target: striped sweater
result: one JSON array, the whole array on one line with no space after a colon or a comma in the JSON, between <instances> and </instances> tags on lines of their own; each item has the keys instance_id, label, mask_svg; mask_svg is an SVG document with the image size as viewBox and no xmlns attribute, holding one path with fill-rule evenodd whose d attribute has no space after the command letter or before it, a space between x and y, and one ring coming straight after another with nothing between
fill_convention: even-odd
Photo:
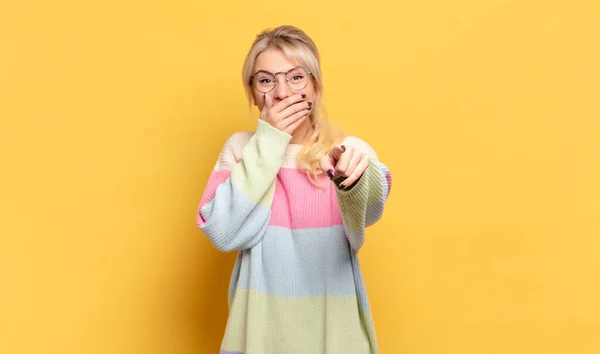
<instances>
[{"instance_id":1,"label":"striped sweater","mask_svg":"<svg viewBox=\"0 0 600 354\"><path fill-rule=\"evenodd\" d=\"M229 315L219 354L377 354L378 347L367 295L357 255L365 240L365 228L381 218L391 186L391 174L367 143L355 137L347 137L343 143L369 153L370 165L356 184L349 190L340 191L324 173L318 177L325 189L319 189L310 183L303 171L297 168L296 156L302 145L290 143L292 137L259 119L256 132L238 132L229 138L220 154L198 207L197 224L218 250L238 253L231 277L228 295Z\"/></svg>"}]
</instances>

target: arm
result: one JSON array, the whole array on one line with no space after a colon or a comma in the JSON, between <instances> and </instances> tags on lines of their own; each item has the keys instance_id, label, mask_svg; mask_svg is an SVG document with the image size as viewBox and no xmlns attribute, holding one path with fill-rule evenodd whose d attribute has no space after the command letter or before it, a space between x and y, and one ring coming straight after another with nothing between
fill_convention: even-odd
<instances>
[{"instance_id":1,"label":"arm","mask_svg":"<svg viewBox=\"0 0 600 354\"><path fill-rule=\"evenodd\" d=\"M349 137L343 143L351 146L366 153L369 157L369 162L368 166L359 179L350 188L343 190L337 190L337 197L341 212L344 226L348 239L353 251L357 251L363 246L364 242L365 228L372 225L381 219L387 199L390 193L392 181L391 173L386 165L378 161L377 155L367 143L357 138ZM344 178L339 178L333 181L338 186Z\"/></svg>"},{"instance_id":2,"label":"arm","mask_svg":"<svg viewBox=\"0 0 600 354\"><path fill-rule=\"evenodd\" d=\"M226 143L211 175L199 206L197 214L197 225L206 234L217 249L226 252L251 248L261 240L267 228L270 217L270 208L274 193L275 179L282 163L285 152L291 136L274 128L260 119L256 131L242 150L241 160L237 161L234 152L234 146L239 143L239 136L234 135Z\"/></svg>"}]
</instances>

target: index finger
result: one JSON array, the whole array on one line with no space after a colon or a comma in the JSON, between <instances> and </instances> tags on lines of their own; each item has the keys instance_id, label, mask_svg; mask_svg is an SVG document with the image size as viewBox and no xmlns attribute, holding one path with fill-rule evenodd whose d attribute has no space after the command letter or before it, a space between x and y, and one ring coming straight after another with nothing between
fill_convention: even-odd
<instances>
[{"instance_id":1,"label":"index finger","mask_svg":"<svg viewBox=\"0 0 600 354\"><path fill-rule=\"evenodd\" d=\"M337 144L331 149L328 155L332 157L335 161L339 161L342 155L345 151L346 149L344 145L338 144Z\"/></svg>"}]
</instances>

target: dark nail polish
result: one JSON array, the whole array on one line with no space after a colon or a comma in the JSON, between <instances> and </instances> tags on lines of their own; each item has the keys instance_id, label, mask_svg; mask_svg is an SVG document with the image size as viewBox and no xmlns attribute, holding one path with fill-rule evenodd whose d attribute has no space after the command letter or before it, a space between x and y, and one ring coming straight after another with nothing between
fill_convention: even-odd
<instances>
[{"instance_id":1,"label":"dark nail polish","mask_svg":"<svg viewBox=\"0 0 600 354\"><path fill-rule=\"evenodd\" d=\"M343 145L341 145L341 149L345 152L346 151L346 147Z\"/></svg>"},{"instance_id":2,"label":"dark nail polish","mask_svg":"<svg viewBox=\"0 0 600 354\"><path fill-rule=\"evenodd\" d=\"M330 168L327 172L327 173L331 179L332 178L334 177L334 171L331 169Z\"/></svg>"},{"instance_id":3,"label":"dark nail polish","mask_svg":"<svg viewBox=\"0 0 600 354\"><path fill-rule=\"evenodd\" d=\"M311 110L312 108L312 102L308 101L310 102L306 102L308 103L308 110Z\"/></svg>"},{"instance_id":4,"label":"dark nail polish","mask_svg":"<svg viewBox=\"0 0 600 354\"><path fill-rule=\"evenodd\" d=\"M306 98L306 94L302 94L301 96L303 100L304 99Z\"/></svg>"},{"instance_id":5,"label":"dark nail polish","mask_svg":"<svg viewBox=\"0 0 600 354\"><path fill-rule=\"evenodd\" d=\"M344 184L340 184L338 188L341 190L345 188L345 185Z\"/></svg>"}]
</instances>

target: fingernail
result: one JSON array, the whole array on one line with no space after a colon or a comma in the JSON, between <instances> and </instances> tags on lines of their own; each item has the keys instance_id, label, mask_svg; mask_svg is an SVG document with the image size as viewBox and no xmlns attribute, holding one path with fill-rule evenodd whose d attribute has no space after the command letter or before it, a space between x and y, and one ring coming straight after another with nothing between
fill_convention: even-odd
<instances>
[{"instance_id":1,"label":"fingernail","mask_svg":"<svg viewBox=\"0 0 600 354\"><path fill-rule=\"evenodd\" d=\"M345 185L344 184L340 184L338 188L341 190L345 188Z\"/></svg>"},{"instance_id":2,"label":"fingernail","mask_svg":"<svg viewBox=\"0 0 600 354\"><path fill-rule=\"evenodd\" d=\"M312 106L312 102L309 101L308 104L308 110L311 110Z\"/></svg>"},{"instance_id":3,"label":"fingernail","mask_svg":"<svg viewBox=\"0 0 600 354\"><path fill-rule=\"evenodd\" d=\"M330 168L327 172L327 173L331 179L332 178L334 177L334 171L331 169Z\"/></svg>"},{"instance_id":4,"label":"fingernail","mask_svg":"<svg viewBox=\"0 0 600 354\"><path fill-rule=\"evenodd\" d=\"M341 149L345 152L346 151L346 147L343 145L341 145Z\"/></svg>"},{"instance_id":5,"label":"fingernail","mask_svg":"<svg viewBox=\"0 0 600 354\"><path fill-rule=\"evenodd\" d=\"M304 99L306 98L306 94L302 94L301 96L303 100Z\"/></svg>"}]
</instances>

